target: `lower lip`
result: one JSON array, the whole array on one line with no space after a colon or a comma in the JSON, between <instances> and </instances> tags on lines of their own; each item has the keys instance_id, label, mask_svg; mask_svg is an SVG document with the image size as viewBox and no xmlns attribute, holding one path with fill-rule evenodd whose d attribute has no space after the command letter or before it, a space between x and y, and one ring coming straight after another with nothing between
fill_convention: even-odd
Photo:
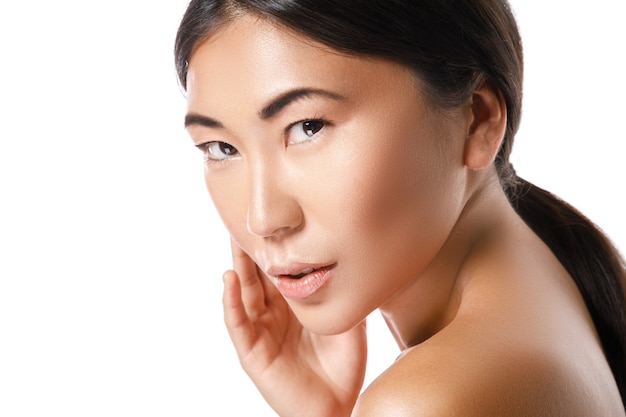
<instances>
[{"instance_id":1,"label":"lower lip","mask_svg":"<svg viewBox=\"0 0 626 417\"><path fill-rule=\"evenodd\" d=\"M276 286L280 293L286 298L290 299L303 300L313 295L325 285L331 277L331 272L335 265L331 265L317 270L298 279L292 278L288 276L281 276L275 277Z\"/></svg>"}]
</instances>

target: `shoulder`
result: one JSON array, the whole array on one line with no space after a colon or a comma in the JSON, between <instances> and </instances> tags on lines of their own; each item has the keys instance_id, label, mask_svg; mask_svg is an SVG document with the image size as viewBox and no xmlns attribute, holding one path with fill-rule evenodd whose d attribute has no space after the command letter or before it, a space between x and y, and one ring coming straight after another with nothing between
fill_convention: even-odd
<instances>
[{"instance_id":1,"label":"shoulder","mask_svg":"<svg viewBox=\"0 0 626 417\"><path fill-rule=\"evenodd\" d=\"M444 351L439 358L435 355L420 356L420 348L414 348L411 352L402 357L374 381L361 395L356 406L352 417L369 417L385 415L391 415L395 417L476 416L486 416L485 410L488 398L501 397L503 392L498 393L488 387L503 389L492 384L493 376L486 372L481 372L469 361L464 362L456 358L446 364Z\"/></svg>"},{"instance_id":2,"label":"shoulder","mask_svg":"<svg viewBox=\"0 0 626 417\"><path fill-rule=\"evenodd\" d=\"M400 358L362 393L353 412L353 417L369 417L387 415L398 417L467 417L557 415L579 416L596 415L583 399L584 393L572 383L572 376L562 358L555 358L551 353L530 347L504 346L497 349L466 345L462 348L434 343L429 346L417 346Z\"/></svg>"}]
</instances>

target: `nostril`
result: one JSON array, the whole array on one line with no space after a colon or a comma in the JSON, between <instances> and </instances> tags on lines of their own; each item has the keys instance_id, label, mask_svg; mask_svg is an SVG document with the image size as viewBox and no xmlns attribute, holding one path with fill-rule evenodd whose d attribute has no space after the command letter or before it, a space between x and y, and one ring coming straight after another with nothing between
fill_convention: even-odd
<instances>
[{"instance_id":1,"label":"nostril","mask_svg":"<svg viewBox=\"0 0 626 417\"><path fill-rule=\"evenodd\" d=\"M247 228L250 233L260 237L266 237L290 234L299 227L303 222L303 216L301 208L297 202L293 200L284 198L280 199L265 200L261 205L257 200L256 205L250 204L247 217Z\"/></svg>"}]
</instances>

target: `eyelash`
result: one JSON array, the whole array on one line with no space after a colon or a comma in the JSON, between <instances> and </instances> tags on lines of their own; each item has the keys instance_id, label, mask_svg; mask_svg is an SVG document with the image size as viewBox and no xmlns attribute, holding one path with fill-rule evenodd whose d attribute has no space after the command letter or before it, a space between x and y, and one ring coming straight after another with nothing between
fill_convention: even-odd
<instances>
[{"instance_id":1,"label":"eyelash","mask_svg":"<svg viewBox=\"0 0 626 417\"><path fill-rule=\"evenodd\" d=\"M315 117L313 118L309 118L298 121L291 124L285 129L285 135L288 144L295 145L301 144L309 142L316 136L331 124L329 121L323 118L319 117ZM298 125L302 125L303 129L303 133L309 138L299 142L292 142L289 138L292 129ZM304 133L306 123L312 124L316 123L320 123L322 126L310 135L308 133ZM314 130L313 128L309 130Z\"/></svg>"},{"instance_id":2,"label":"eyelash","mask_svg":"<svg viewBox=\"0 0 626 417\"><path fill-rule=\"evenodd\" d=\"M330 125L329 121L323 118L316 117L314 118L308 118L292 123L285 128L285 136L288 141L288 145L297 145L310 142L313 138ZM201 150L204 155L205 163L223 163L232 158L228 155L224 158L210 158L209 155L212 146L216 145L222 149L227 147L236 152L232 156L238 155L239 151L234 146L222 141L210 141L196 145L196 147ZM291 130L298 125L302 125L304 134L310 139L306 139L299 142L292 142L289 138ZM304 132L306 122L307 124L320 123L321 127L314 132L310 134ZM315 130L313 127L307 130ZM227 152L221 152L225 154Z\"/></svg>"},{"instance_id":3,"label":"eyelash","mask_svg":"<svg viewBox=\"0 0 626 417\"><path fill-rule=\"evenodd\" d=\"M225 142L221 141L210 141L196 145L197 148L201 150L204 156L204 162L208 164L213 163L223 163L229 160L231 157L219 158L213 158L209 157L211 146L216 145L220 147L224 147L227 146L235 151L235 155L238 154L238 150L233 146Z\"/></svg>"}]
</instances>

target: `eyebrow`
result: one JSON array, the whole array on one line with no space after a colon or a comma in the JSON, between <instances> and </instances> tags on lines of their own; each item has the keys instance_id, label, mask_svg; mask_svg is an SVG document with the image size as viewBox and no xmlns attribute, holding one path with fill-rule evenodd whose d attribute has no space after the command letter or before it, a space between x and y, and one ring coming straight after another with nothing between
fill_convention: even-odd
<instances>
[{"instance_id":1,"label":"eyebrow","mask_svg":"<svg viewBox=\"0 0 626 417\"><path fill-rule=\"evenodd\" d=\"M307 98L313 96L320 96L336 100L344 100L345 98L338 94L321 89L303 88L290 90L282 94L275 98L267 105L258 112L259 116L262 120L266 120L272 118L287 106L293 102L303 98Z\"/></svg>"},{"instance_id":2,"label":"eyebrow","mask_svg":"<svg viewBox=\"0 0 626 417\"><path fill-rule=\"evenodd\" d=\"M184 124L185 128L186 128L192 125L198 125L206 127L215 128L222 128L223 126L221 123L209 117L201 115L194 113L188 113L185 117Z\"/></svg>"},{"instance_id":3,"label":"eyebrow","mask_svg":"<svg viewBox=\"0 0 626 417\"><path fill-rule=\"evenodd\" d=\"M303 98L314 96L320 96L336 100L345 100L345 97L338 94L321 89L305 88L299 88L284 92L272 100L258 112L258 116L262 120L270 119L279 113L286 107L293 102ZM211 128L223 128L223 124L216 120L206 116L194 113L188 113L185 117L184 124L186 128L192 125L198 125Z\"/></svg>"}]
</instances>

